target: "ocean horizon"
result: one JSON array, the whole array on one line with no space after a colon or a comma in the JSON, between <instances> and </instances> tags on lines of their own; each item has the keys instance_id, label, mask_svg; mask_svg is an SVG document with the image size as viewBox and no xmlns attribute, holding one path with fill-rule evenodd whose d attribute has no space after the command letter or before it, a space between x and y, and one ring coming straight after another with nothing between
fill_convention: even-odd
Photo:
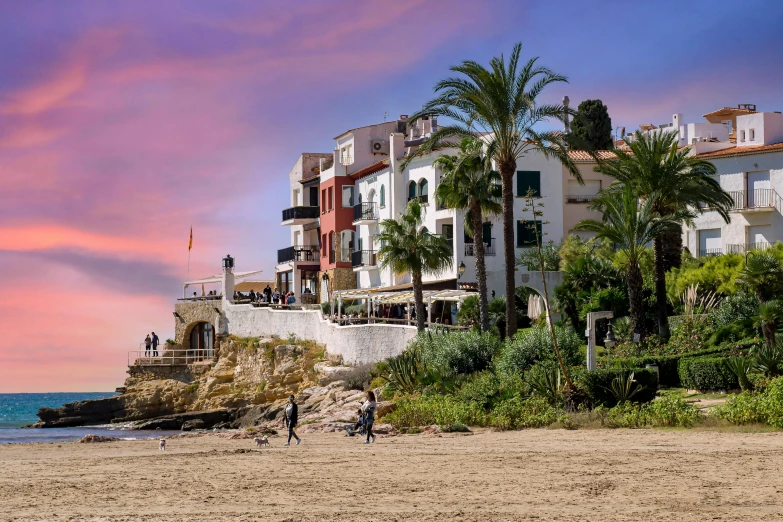
<instances>
[{"instance_id":1,"label":"ocean horizon","mask_svg":"<svg viewBox=\"0 0 783 522\"><path fill-rule=\"evenodd\" d=\"M38 422L37 412L40 407L57 408L67 403L85 400L92 400L115 396L116 392L55 392L51 393L0 393L0 444L39 442L64 442L77 440L87 434L103 435L126 439L156 438L173 432L130 430L111 425L62 428L23 429L23 427Z\"/></svg>"}]
</instances>

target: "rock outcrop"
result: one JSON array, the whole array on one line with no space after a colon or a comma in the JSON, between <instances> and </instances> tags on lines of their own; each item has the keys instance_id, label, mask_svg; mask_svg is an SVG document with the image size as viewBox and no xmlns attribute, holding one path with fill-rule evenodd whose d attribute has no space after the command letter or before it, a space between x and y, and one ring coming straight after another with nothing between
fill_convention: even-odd
<instances>
[{"instance_id":1,"label":"rock outcrop","mask_svg":"<svg viewBox=\"0 0 783 522\"><path fill-rule=\"evenodd\" d=\"M38 428L43 427L72 427L77 426L106 424L118 416L124 415L125 409L125 402L122 396L118 396L104 399L82 401L66 404L58 408L40 408L37 414L40 420L30 427Z\"/></svg>"}]
</instances>

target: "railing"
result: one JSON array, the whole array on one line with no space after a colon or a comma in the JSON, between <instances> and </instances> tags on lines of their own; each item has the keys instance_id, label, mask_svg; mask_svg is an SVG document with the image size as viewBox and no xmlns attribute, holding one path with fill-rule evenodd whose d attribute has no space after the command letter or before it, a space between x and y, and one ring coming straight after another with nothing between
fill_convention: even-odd
<instances>
[{"instance_id":1,"label":"railing","mask_svg":"<svg viewBox=\"0 0 783 522\"><path fill-rule=\"evenodd\" d=\"M353 164L354 160L352 155L345 154L341 154L340 159L340 163L343 165L348 165Z\"/></svg>"},{"instance_id":2,"label":"railing","mask_svg":"<svg viewBox=\"0 0 783 522\"><path fill-rule=\"evenodd\" d=\"M715 249L703 249L699 251L699 253L700 257L711 256L716 256L721 255L723 254L723 250L719 248Z\"/></svg>"},{"instance_id":3,"label":"railing","mask_svg":"<svg viewBox=\"0 0 783 522\"><path fill-rule=\"evenodd\" d=\"M299 245L297 246L293 246L278 250L278 263L283 263L291 261L317 261L319 249L318 245Z\"/></svg>"},{"instance_id":4,"label":"railing","mask_svg":"<svg viewBox=\"0 0 783 522\"><path fill-rule=\"evenodd\" d=\"M748 252L764 251L772 245L766 242L755 242L757 243L739 244L730 244L726 245L726 253L741 254Z\"/></svg>"},{"instance_id":5,"label":"railing","mask_svg":"<svg viewBox=\"0 0 783 522\"><path fill-rule=\"evenodd\" d=\"M217 295L194 296L182 298L178 298L177 300L186 302L197 301L201 301L222 300L222 294L215 294Z\"/></svg>"},{"instance_id":6,"label":"railing","mask_svg":"<svg viewBox=\"0 0 783 522\"><path fill-rule=\"evenodd\" d=\"M576 204L585 203L589 203L596 199L599 196L596 194L592 195L567 195L565 199L566 203Z\"/></svg>"},{"instance_id":7,"label":"railing","mask_svg":"<svg viewBox=\"0 0 783 522\"><path fill-rule=\"evenodd\" d=\"M413 200L417 200L421 203L427 204L428 202L428 196L429 195L425 194L424 195L414 196L409 196L407 201L409 202Z\"/></svg>"},{"instance_id":8,"label":"railing","mask_svg":"<svg viewBox=\"0 0 783 522\"><path fill-rule=\"evenodd\" d=\"M314 219L319 217L319 206L298 206L285 209L282 212L282 221L287 221L295 219Z\"/></svg>"},{"instance_id":9,"label":"railing","mask_svg":"<svg viewBox=\"0 0 783 522\"><path fill-rule=\"evenodd\" d=\"M375 250L359 250L352 253L351 257L352 267L371 266L377 266L377 255Z\"/></svg>"},{"instance_id":10,"label":"railing","mask_svg":"<svg viewBox=\"0 0 783 522\"><path fill-rule=\"evenodd\" d=\"M732 210L738 211L756 209L769 209L776 208L779 212L783 212L783 200L774 189L755 189L753 190L731 191L729 193L734 201Z\"/></svg>"},{"instance_id":11,"label":"railing","mask_svg":"<svg viewBox=\"0 0 783 522\"><path fill-rule=\"evenodd\" d=\"M353 222L362 221L378 220L378 216L377 205L375 202L367 202L365 203L359 203L353 207Z\"/></svg>"},{"instance_id":12,"label":"railing","mask_svg":"<svg viewBox=\"0 0 783 522\"><path fill-rule=\"evenodd\" d=\"M485 242L484 247L484 256L496 256L496 248L495 243L486 244ZM474 243L465 243L465 247L464 254L466 256L474 256L475 254Z\"/></svg>"},{"instance_id":13,"label":"railing","mask_svg":"<svg viewBox=\"0 0 783 522\"><path fill-rule=\"evenodd\" d=\"M155 351L137 350L128 352L128 366L178 366L213 360L214 350L210 348L206 349L166 349L164 344L157 347L160 351L158 356L154 355Z\"/></svg>"}]
</instances>

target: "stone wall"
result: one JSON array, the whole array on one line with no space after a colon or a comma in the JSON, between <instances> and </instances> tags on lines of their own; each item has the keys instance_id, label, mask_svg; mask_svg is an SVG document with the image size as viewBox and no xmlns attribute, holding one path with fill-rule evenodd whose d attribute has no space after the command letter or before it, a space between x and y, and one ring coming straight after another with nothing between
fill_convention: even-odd
<instances>
[{"instance_id":1,"label":"stone wall","mask_svg":"<svg viewBox=\"0 0 783 522\"><path fill-rule=\"evenodd\" d=\"M239 305L224 303L225 322L229 333L241 337L264 337L277 336L285 338L292 334L299 338L313 341L324 346L330 355L340 355L346 363L359 364L377 362L401 353L416 334L416 327L401 325L361 325L339 326L322 318L321 310L275 310L267 308L255 308L250 305Z\"/></svg>"},{"instance_id":2,"label":"stone wall","mask_svg":"<svg viewBox=\"0 0 783 522\"><path fill-rule=\"evenodd\" d=\"M175 304L175 311L181 318L175 317L175 343L183 349L189 349L190 335L190 331L197 323L202 322L211 323L215 329L215 332L219 332L218 325L219 315L215 312L215 308L222 311L223 307L223 302L219 299L203 301L182 302Z\"/></svg>"}]
</instances>

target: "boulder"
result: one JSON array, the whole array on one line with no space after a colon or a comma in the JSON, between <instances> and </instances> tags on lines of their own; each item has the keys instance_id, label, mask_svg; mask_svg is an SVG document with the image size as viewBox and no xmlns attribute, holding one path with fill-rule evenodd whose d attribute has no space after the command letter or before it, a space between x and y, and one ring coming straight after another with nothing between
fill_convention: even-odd
<instances>
[{"instance_id":1,"label":"boulder","mask_svg":"<svg viewBox=\"0 0 783 522\"><path fill-rule=\"evenodd\" d=\"M146 430L176 430L185 429L186 425L190 429L209 429L219 424L233 421L236 415L236 410L221 409L218 410L181 413L148 420L136 425L133 429Z\"/></svg>"},{"instance_id":2,"label":"boulder","mask_svg":"<svg viewBox=\"0 0 783 522\"><path fill-rule=\"evenodd\" d=\"M116 418L125 416L125 396L121 395L109 398L68 403L58 408L40 408L37 414L40 421L29 427L37 428L70 427L86 425L107 424Z\"/></svg>"}]
</instances>

